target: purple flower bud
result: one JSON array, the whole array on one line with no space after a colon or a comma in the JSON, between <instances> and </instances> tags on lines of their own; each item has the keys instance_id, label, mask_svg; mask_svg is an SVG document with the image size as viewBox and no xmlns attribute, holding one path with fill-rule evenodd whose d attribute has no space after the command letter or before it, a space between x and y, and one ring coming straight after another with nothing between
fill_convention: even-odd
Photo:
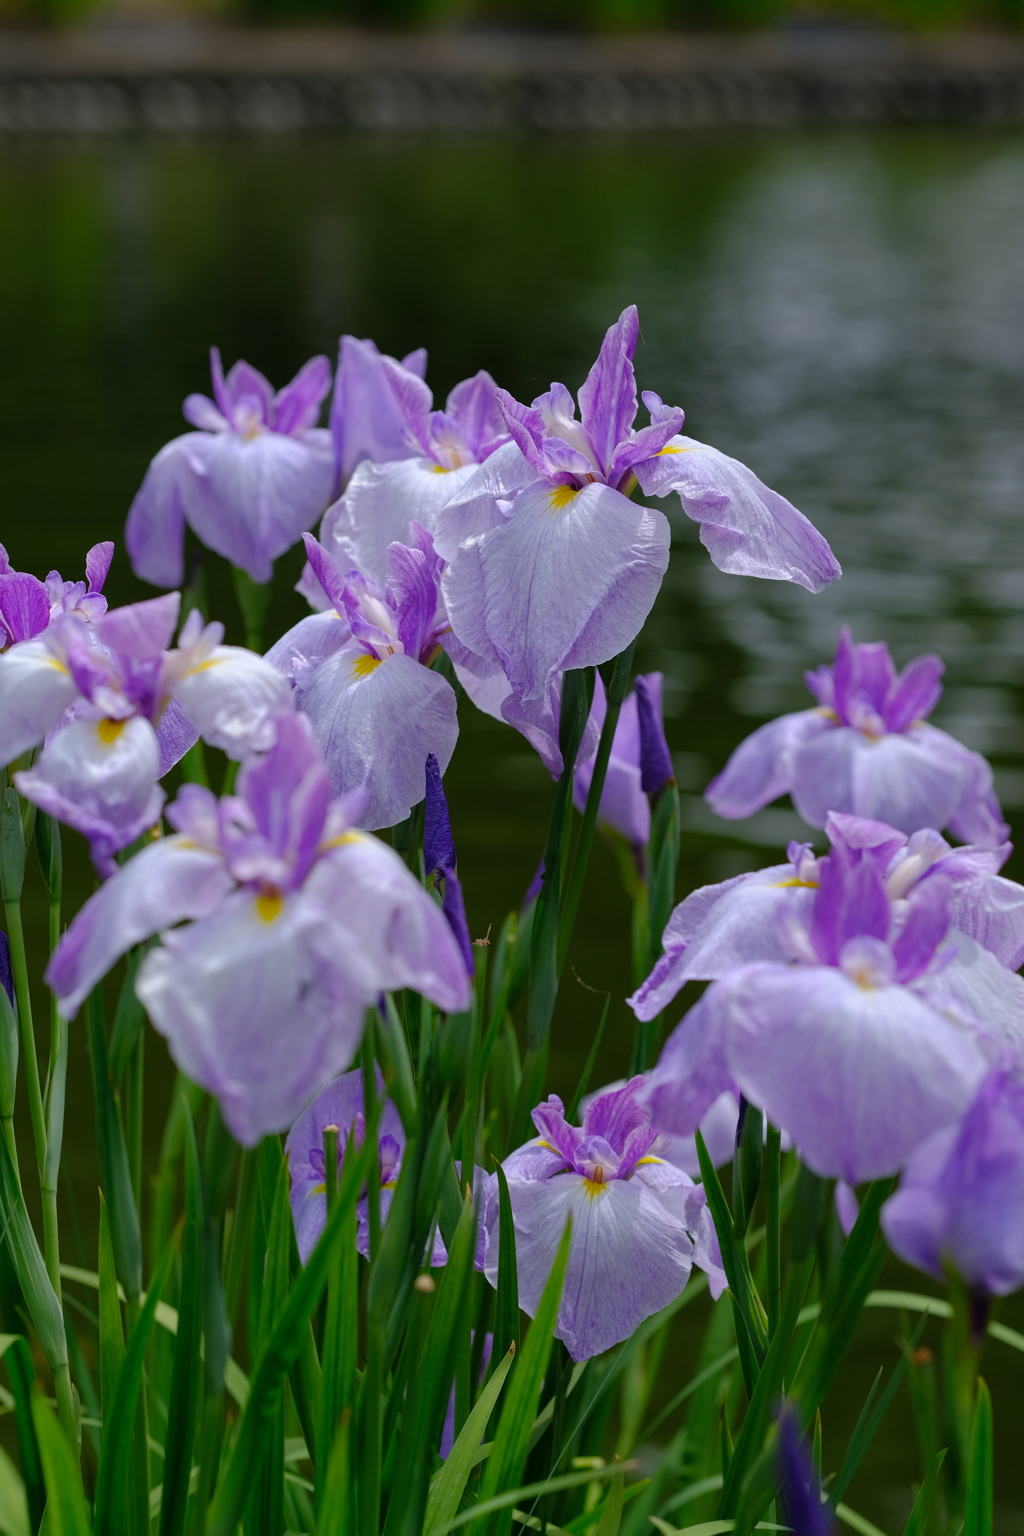
<instances>
[{"instance_id":1,"label":"purple flower bud","mask_svg":"<svg viewBox=\"0 0 1024 1536\"><path fill-rule=\"evenodd\" d=\"M524 897L522 906L525 911L538 897L543 886L544 868L544 862L542 858L528 887Z\"/></svg>"},{"instance_id":2,"label":"purple flower bud","mask_svg":"<svg viewBox=\"0 0 1024 1536\"><path fill-rule=\"evenodd\" d=\"M11 964L9 939L5 931L0 930L0 984L2 984L10 1002L13 1008L14 1002L13 980Z\"/></svg>"},{"instance_id":3,"label":"purple flower bud","mask_svg":"<svg viewBox=\"0 0 1024 1536\"><path fill-rule=\"evenodd\" d=\"M781 1419L779 1434L779 1458L782 1487L781 1491L788 1525L794 1536L828 1536L834 1526L827 1505L822 1504L815 1488L809 1457L800 1439L797 1424L793 1415L787 1411Z\"/></svg>"},{"instance_id":4,"label":"purple flower bud","mask_svg":"<svg viewBox=\"0 0 1024 1536\"><path fill-rule=\"evenodd\" d=\"M645 794L657 794L674 779L674 770L664 732L661 714L660 686L655 690L647 677L639 676L636 680L636 690L640 743L641 788Z\"/></svg>"},{"instance_id":5,"label":"purple flower bud","mask_svg":"<svg viewBox=\"0 0 1024 1536\"><path fill-rule=\"evenodd\" d=\"M444 872L443 910L453 934L459 946L469 975L473 976L475 972L472 944L470 939L461 887L454 870L450 868Z\"/></svg>"},{"instance_id":6,"label":"purple flower bud","mask_svg":"<svg viewBox=\"0 0 1024 1536\"><path fill-rule=\"evenodd\" d=\"M449 813L437 756L432 752L426 757L426 783L424 829L424 870L428 882L434 877L454 869L456 865L456 854Z\"/></svg>"}]
</instances>

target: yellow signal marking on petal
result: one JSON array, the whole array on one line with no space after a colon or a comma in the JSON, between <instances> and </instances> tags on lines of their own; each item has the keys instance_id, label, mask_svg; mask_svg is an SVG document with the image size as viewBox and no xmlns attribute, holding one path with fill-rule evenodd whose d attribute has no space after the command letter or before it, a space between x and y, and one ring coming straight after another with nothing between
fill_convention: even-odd
<instances>
[{"instance_id":1,"label":"yellow signal marking on petal","mask_svg":"<svg viewBox=\"0 0 1024 1536\"><path fill-rule=\"evenodd\" d=\"M362 679L372 674L381 663L381 658L368 654L362 654L354 660L352 669L355 677Z\"/></svg>"},{"instance_id":2,"label":"yellow signal marking on petal","mask_svg":"<svg viewBox=\"0 0 1024 1536\"><path fill-rule=\"evenodd\" d=\"M102 743L109 746L116 742L124 729L127 721L123 719L104 718L98 722L97 733Z\"/></svg>"},{"instance_id":3,"label":"yellow signal marking on petal","mask_svg":"<svg viewBox=\"0 0 1024 1536\"><path fill-rule=\"evenodd\" d=\"M609 1185L603 1180L598 1181L584 1178L583 1183L584 1189L592 1201L597 1196L607 1191Z\"/></svg>"},{"instance_id":4,"label":"yellow signal marking on petal","mask_svg":"<svg viewBox=\"0 0 1024 1536\"><path fill-rule=\"evenodd\" d=\"M397 1180L391 1180L380 1185L380 1190L393 1190L397 1188Z\"/></svg>"},{"instance_id":5,"label":"yellow signal marking on petal","mask_svg":"<svg viewBox=\"0 0 1024 1536\"><path fill-rule=\"evenodd\" d=\"M578 495L578 488L569 484L555 486L551 491L549 497L549 507L551 511L563 510Z\"/></svg>"},{"instance_id":6,"label":"yellow signal marking on petal","mask_svg":"<svg viewBox=\"0 0 1024 1536\"><path fill-rule=\"evenodd\" d=\"M323 853L339 847L357 843L363 840L364 834L350 830L337 835L321 844L318 851Z\"/></svg>"},{"instance_id":7,"label":"yellow signal marking on petal","mask_svg":"<svg viewBox=\"0 0 1024 1536\"><path fill-rule=\"evenodd\" d=\"M776 882L774 888L804 888L817 889L820 882L803 880L794 877L780 882Z\"/></svg>"},{"instance_id":8,"label":"yellow signal marking on petal","mask_svg":"<svg viewBox=\"0 0 1024 1536\"><path fill-rule=\"evenodd\" d=\"M262 921L269 924L277 918L284 904L283 898L280 893L276 891L261 892L256 899L256 911Z\"/></svg>"},{"instance_id":9,"label":"yellow signal marking on petal","mask_svg":"<svg viewBox=\"0 0 1024 1536\"><path fill-rule=\"evenodd\" d=\"M639 1158L635 1166L639 1166L652 1164L662 1164L666 1160L657 1157L649 1155Z\"/></svg>"},{"instance_id":10,"label":"yellow signal marking on petal","mask_svg":"<svg viewBox=\"0 0 1024 1536\"><path fill-rule=\"evenodd\" d=\"M432 472L439 474L449 473L448 467L436 463L432 468Z\"/></svg>"},{"instance_id":11,"label":"yellow signal marking on petal","mask_svg":"<svg viewBox=\"0 0 1024 1536\"><path fill-rule=\"evenodd\" d=\"M320 1183L312 1188L310 1193L315 1195L320 1194L326 1194L326 1183Z\"/></svg>"},{"instance_id":12,"label":"yellow signal marking on petal","mask_svg":"<svg viewBox=\"0 0 1024 1536\"><path fill-rule=\"evenodd\" d=\"M51 657L46 659L49 665L59 672L65 675L70 675L69 668L59 659L55 657Z\"/></svg>"}]
</instances>

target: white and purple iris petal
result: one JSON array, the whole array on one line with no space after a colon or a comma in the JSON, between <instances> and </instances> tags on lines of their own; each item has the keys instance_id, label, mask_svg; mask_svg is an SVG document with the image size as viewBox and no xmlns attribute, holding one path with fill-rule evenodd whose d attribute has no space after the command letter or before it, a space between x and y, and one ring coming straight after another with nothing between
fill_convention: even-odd
<instances>
[{"instance_id":1,"label":"white and purple iris petal","mask_svg":"<svg viewBox=\"0 0 1024 1536\"><path fill-rule=\"evenodd\" d=\"M429 667L448 623L439 596L440 561L434 553L429 534L414 526L415 547L392 542L386 554L386 582L382 587L356 570L345 571L310 535L306 537L307 554L318 581L333 606L330 611L301 621L272 648L266 659L294 683L296 704L309 718L326 759L335 794L364 790L365 804L358 824L372 831L405 819L424 796L424 764L433 752L443 773L454 751L458 730L455 694L446 679Z\"/></svg>"},{"instance_id":2,"label":"white and purple iris petal","mask_svg":"<svg viewBox=\"0 0 1024 1536\"><path fill-rule=\"evenodd\" d=\"M288 385L276 393L261 373L240 360L224 378L218 350L211 351L214 400L198 394L188 396L182 410L196 430L168 442L153 459L129 512L124 537L135 573L159 586L175 587L183 582L183 542L186 522L203 542L261 584L270 580L274 560L318 519L331 496L335 473L331 432L317 427L322 402L331 386L331 369L326 357L312 358Z\"/></svg>"},{"instance_id":3,"label":"white and purple iris petal","mask_svg":"<svg viewBox=\"0 0 1024 1536\"><path fill-rule=\"evenodd\" d=\"M348 1065L361 1037L365 1009L385 990L410 985L447 1012L466 1008L471 992L463 958L443 915L391 848L352 828L352 804L331 800L329 778L306 723L297 715L283 714L270 750L240 774L238 795L219 800L200 786L186 785L166 814L177 834L152 843L116 872L83 907L56 949L46 977L69 1018L118 957L152 933L163 937L139 968L136 991L181 1069L217 1097L231 1133L246 1146L289 1125L319 1089Z\"/></svg>"},{"instance_id":4,"label":"white and purple iris petal","mask_svg":"<svg viewBox=\"0 0 1024 1536\"><path fill-rule=\"evenodd\" d=\"M638 712L638 690L628 695L622 706L613 739L606 777L598 812L599 821L627 840L636 849L643 849L649 840L650 826L650 804L643 785L641 728ZM593 772L593 761L584 761L577 767L574 778L574 802L578 810L583 811L589 791ZM598 731L602 728L607 708L604 686L598 673L595 679L592 719ZM662 673L651 673L644 676L641 687L646 688L660 723Z\"/></svg>"},{"instance_id":5,"label":"white and purple iris petal","mask_svg":"<svg viewBox=\"0 0 1024 1536\"><path fill-rule=\"evenodd\" d=\"M378 353L373 344L344 337L331 420L345 489L341 499L326 512L320 532L321 541L345 570L353 566L380 583L385 580L386 551L392 542L410 543L413 523L432 531L439 512L495 450L508 441L508 431L498 407L496 381L484 370L454 386L443 411L433 409L433 396L419 369ZM317 605L307 571L299 588Z\"/></svg>"},{"instance_id":6,"label":"white and purple iris petal","mask_svg":"<svg viewBox=\"0 0 1024 1536\"><path fill-rule=\"evenodd\" d=\"M918 1148L905 1170L898 1190L883 1207L881 1221L888 1243L901 1258L942 1280L952 1268L974 1293L989 1296L1005 1295L1024 1284L1024 1087L1001 1072L993 1072L984 1081L961 1122L936 1132Z\"/></svg>"},{"instance_id":7,"label":"white and purple iris petal","mask_svg":"<svg viewBox=\"0 0 1024 1536\"><path fill-rule=\"evenodd\" d=\"M658 1136L636 1094L643 1080L636 1078L620 1088L596 1096L587 1107L582 1128L567 1125L561 1100L555 1094L532 1112L539 1136L504 1160L515 1226L520 1305L534 1315L569 1216L573 1222L568 1268L556 1331L574 1360L586 1360L626 1338L645 1319L673 1301L685 1287L694 1262L708 1271L713 1296L724 1290L725 1278L703 1191L685 1173L651 1153ZM488 1228L485 1271L492 1286L497 1282L498 1248L497 1198L492 1192L487 1214Z\"/></svg>"},{"instance_id":8,"label":"white and purple iris petal","mask_svg":"<svg viewBox=\"0 0 1024 1536\"><path fill-rule=\"evenodd\" d=\"M287 683L264 659L240 648L221 646L222 625L204 626L197 610L188 617L175 650L169 650L181 601L177 593L102 613L94 602L90 620L84 623L80 609L90 594L65 593L71 604L34 639L14 645L0 660L0 713L4 722L0 754L9 762L45 740L44 749L31 768L16 775L17 788L29 800L88 837L94 861L103 876L113 873L113 857L158 820L165 799L158 780L201 735L237 761L271 743L273 719L291 700Z\"/></svg>"},{"instance_id":9,"label":"white and purple iris petal","mask_svg":"<svg viewBox=\"0 0 1024 1536\"><path fill-rule=\"evenodd\" d=\"M669 525L662 513L632 502L627 494L636 482L655 496L678 491L689 514L704 522L703 535L716 563L724 568L797 581L816 591L840 574L826 542L798 512L733 460L678 436L684 413L647 395L651 424L634 431L637 401L632 361L639 330L637 311L631 306L606 333L599 355L579 393L580 419L569 391L559 383L527 408L500 391L498 398L512 441L464 484L437 518L435 544L449 564L442 585L455 636L484 661L501 666L515 694L528 703L542 696L557 671L607 662L634 639L651 609L669 560Z\"/></svg>"},{"instance_id":10,"label":"white and purple iris petal","mask_svg":"<svg viewBox=\"0 0 1024 1536\"><path fill-rule=\"evenodd\" d=\"M38 636L54 621L65 613L71 613L88 622L106 613L107 604L102 589L113 557L114 545L110 540L91 547L86 557L86 581L65 582L58 571L50 571L44 583L28 573L14 571L10 565L6 550L0 544L0 650Z\"/></svg>"},{"instance_id":11,"label":"white and purple iris petal","mask_svg":"<svg viewBox=\"0 0 1024 1536\"><path fill-rule=\"evenodd\" d=\"M818 708L780 717L757 730L736 749L722 773L709 786L705 796L718 815L733 819L744 818L782 794L790 793L800 815L812 826L822 827L830 810L883 821L909 834L923 827L947 828L962 841L990 847L1003 842L1008 832L993 790L991 770L985 759L925 721L940 696L943 665L937 656L920 656L897 674L885 643L855 644L844 628L834 665L806 674L807 684L818 701Z\"/></svg>"},{"instance_id":12,"label":"white and purple iris petal","mask_svg":"<svg viewBox=\"0 0 1024 1536\"><path fill-rule=\"evenodd\" d=\"M893 854L891 829L876 827L874 840L861 821L849 843L836 838L831 855L816 861L815 878L780 903L761 885L750 892L757 904L748 926L766 940L769 915L776 926L774 957L739 959L745 939L743 923L723 921L717 958L703 968L719 975L670 1038L642 1096L661 1130L688 1135L723 1090L739 1090L789 1133L805 1161L820 1175L842 1178L851 1184L897 1171L925 1137L960 1117L989 1064L1017 1058L1024 1046L1024 982L973 939L951 927L950 911L956 871L945 877L940 859L909 889L894 895L884 875ZM644 999L645 1011L664 1005L652 988ZM715 954L711 933L700 931L710 953ZM709 905L715 889L696 894ZM742 888L732 883L723 900Z\"/></svg>"}]
</instances>

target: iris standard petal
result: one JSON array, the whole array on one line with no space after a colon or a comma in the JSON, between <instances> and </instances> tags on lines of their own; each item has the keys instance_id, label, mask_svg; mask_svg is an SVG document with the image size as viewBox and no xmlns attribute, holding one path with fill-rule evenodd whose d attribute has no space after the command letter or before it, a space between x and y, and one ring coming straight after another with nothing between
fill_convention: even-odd
<instances>
[{"instance_id":1,"label":"iris standard petal","mask_svg":"<svg viewBox=\"0 0 1024 1536\"><path fill-rule=\"evenodd\" d=\"M729 573L792 581L816 593L842 574L826 540L788 500L762 483L748 467L717 450L688 437L681 436L673 440L655 457L634 468L644 494L663 496L675 490L688 517L700 524L700 537L717 568Z\"/></svg>"},{"instance_id":2,"label":"iris standard petal","mask_svg":"<svg viewBox=\"0 0 1024 1536\"><path fill-rule=\"evenodd\" d=\"M986 1067L983 1055L969 1035L906 987L863 987L830 967L752 966L716 986L728 995L727 1054L736 1082L750 1101L765 1108L773 1121L786 1127L806 1164L823 1177L843 1177L850 1185L894 1173L926 1136L963 1114Z\"/></svg>"},{"instance_id":3,"label":"iris standard petal","mask_svg":"<svg viewBox=\"0 0 1024 1536\"><path fill-rule=\"evenodd\" d=\"M793 768L792 796L798 812L811 826L823 827L828 811L847 812L886 823L909 834L923 827L945 827L961 797L965 778L963 764L931 750L927 737L917 731L871 739L852 727L839 727L802 745L796 755Z\"/></svg>"},{"instance_id":4,"label":"iris standard petal","mask_svg":"<svg viewBox=\"0 0 1024 1536\"><path fill-rule=\"evenodd\" d=\"M352 939L352 963L359 962L368 981L368 1002L382 991L406 987L421 992L445 1012L460 1012L468 1006L471 990L461 952L439 905L430 897L394 850L369 834L353 831L342 833L332 851L315 866L303 890L340 921Z\"/></svg>"},{"instance_id":5,"label":"iris standard petal","mask_svg":"<svg viewBox=\"0 0 1024 1536\"><path fill-rule=\"evenodd\" d=\"M166 444L151 461L142 484L130 507L125 528L125 544L133 570L141 579L162 587L179 587L184 579L184 530L191 491L197 475L204 474L206 445L213 440L206 432L187 433Z\"/></svg>"},{"instance_id":6,"label":"iris standard petal","mask_svg":"<svg viewBox=\"0 0 1024 1536\"><path fill-rule=\"evenodd\" d=\"M595 1187L580 1175L567 1172L542 1181L508 1180L515 1226L520 1306L534 1316L569 1216L573 1222L568 1268L555 1331L575 1361L588 1360L629 1336L644 1320L674 1300L684 1288L690 1274L693 1246L683 1228L639 1179L616 1180ZM488 1254L488 1278L496 1284L496 1244Z\"/></svg>"},{"instance_id":7,"label":"iris standard petal","mask_svg":"<svg viewBox=\"0 0 1024 1536\"><path fill-rule=\"evenodd\" d=\"M735 749L722 772L712 781L705 792L705 798L716 814L729 819L744 819L793 788L794 764L797 752L808 741L835 730L834 724L823 711L808 710L782 716L758 728Z\"/></svg>"},{"instance_id":8,"label":"iris standard petal","mask_svg":"<svg viewBox=\"0 0 1024 1536\"><path fill-rule=\"evenodd\" d=\"M652 607L668 562L669 528L662 514L634 503L605 485L590 483L581 490L539 484L520 493L506 522L457 552L441 581L453 631L476 655L498 658L514 690L526 703L541 696L557 671L608 661L635 638Z\"/></svg>"},{"instance_id":9,"label":"iris standard petal","mask_svg":"<svg viewBox=\"0 0 1024 1536\"><path fill-rule=\"evenodd\" d=\"M427 755L433 751L443 773L452 757L458 733L455 692L444 678L405 654L394 653L381 661L367 655L358 645L350 645L325 661L297 690L297 703L312 721L315 737L323 752L335 795L365 787L369 798L359 824L368 830L391 826L406 818L424 795L424 767Z\"/></svg>"},{"instance_id":10,"label":"iris standard petal","mask_svg":"<svg viewBox=\"0 0 1024 1536\"><path fill-rule=\"evenodd\" d=\"M64 1014L71 1019L93 988L117 960L135 944L182 919L208 916L225 898L234 885L218 852L199 846L188 836L174 836L149 844L125 864L87 901L62 937L46 971L46 980L60 1001Z\"/></svg>"},{"instance_id":11,"label":"iris standard petal","mask_svg":"<svg viewBox=\"0 0 1024 1536\"><path fill-rule=\"evenodd\" d=\"M320 517L330 497L335 470L330 434L324 429L313 429L294 437L265 431L248 440L232 432L205 437L205 473L190 484L186 506L188 521L203 542L261 584L270 580L274 560L294 543Z\"/></svg>"},{"instance_id":12,"label":"iris standard petal","mask_svg":"<svg viewBox=\"0 0 1024 1536\"><path fill-rule=\"evenodd\" d=\"M360 463L341 498L326 512L321 529L321 541L345 572L354 567L383 584L386 575L385 556L389 543L411 544L410 525L415 522L432 532L440 510L472 479L477 467L472 464L448 471L427 458L419 457L384 463Z\"/></svg>"},{"instance_id":13,"label":"iris standard petal","mask_svg":"<svg viewBox=\"0 0 1024 1536\"><path fill-rule=\"evenodd\" d=\"M76 719L54 735L31 770L14 775L19 793L53 816L80 831L89 839L96 866L104 876L113 873L112 854L126 847L158 820L166 796L158 783L160 753L156 733L148 720L136 715L125 720Z\"/></svg>"},{"instance_id":14,"label":"iris standard petal","mask_svg":"<svg viewBox=\"0 0 1024 1536\"><path fill-rule=\"evenodd\" d=\"M187 717L209 744L219 748L234 760L241 760L252 752L266 749L273 741L273 722L281 712L291 708L291 693L287 679L265 659L241 647L217 646L206 659L173 682L173 693Z\"/></svg>"},{"instance_id":15,"label":"iris standard petal","mask_svg":"<svg viewBox=\"0 0 1024 1536\"><path fill-rule=\"evenodd\" d=\"M184 1073L218 1098L226 1125L241 1144L252 1147L264 1136L285 1129L322 1085L348 1065L359 1043L364 1023L364 1002L348 994L344 976L326 953L337 936L328 930L321 907L300 892L267 903L250 890L238 890L211 917L166 934L163 946L150 952L139 971L136 990L155 1028L166 1037L173 1059Z\"/></svg>"},{"instance_id":16,"label":"iris standard petal","mask_svg":"<svg viewBox=\"0 0 1024 1536\"><path fill-rule=\"evenodd\" d=\"M78 689L67 666L42 639L33 639L13 646L0 656L0 763L10 763L41 742L78 696Z\"/></svg>"}]
</instances>

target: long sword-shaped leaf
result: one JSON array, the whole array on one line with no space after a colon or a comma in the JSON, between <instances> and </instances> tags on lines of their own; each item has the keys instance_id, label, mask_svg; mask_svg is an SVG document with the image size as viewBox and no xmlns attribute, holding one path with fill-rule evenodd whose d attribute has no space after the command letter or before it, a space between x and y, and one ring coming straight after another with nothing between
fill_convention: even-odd
<instances>
[{"instance_id":1,"label":"long sword-shaped leaf","mask_svg":"<svg viewBox=\"0 0 1024 1536\"><path fill-rule=\"evenodd\" d=\"M479 1460L481 1440L515 1354L516 1345L512 1344L499 1362L469 1415L445 1462L432 1479L424 1523L424 1536L433 1536L456 1513L471 1472Z\"/></svg>"},{"instance_id":2,"label":"long sword-shaped leaf","mask_svg":"<svg viewBox=\"0 0 1024 1536\"><path fill-rule=\"evenodd\" d=\"M276 1138L268 1138L276 1155L277 1173L267 1229L267 1253L259 1325L259 1348L264 1349L286 1307L290 1281L292 1225L288 1169ZM283 1528L284 1474L284 1402L282 1396L264 1426L248 1503L246 1529L253 1536L277 1536Z\"/></svg>"},{"instance_id":3,"label":"long sword-shaped leaf","mask_svg":"<svg viewBox=\"0 0 1024 1536\"><path fill-rule=\"evenodd\" d=\"M56 1376L59 1371L67 1373L67 1346L62 1309L48 1277L46 1266L31 1224L5 1138L0 1135L0 1189L4 1209L0 1213L0 1227L5 1231L18 1281L47 1362Z\"/></svg>"},{"instance_id":4,"label":"long sword-shaped leaf","mask_svg":"<svg viewBox=\"0 0 1024 1536\"><path fill-rule=\"evenodd\" d=\"M702 1178L722 1254L723 1261L740 1326L744 1329L758 1368L764 1359L767 1351L767 1335L756 1306L754 1292L745 1255L741 1250L735 1231L731 1212L715 1168L699 1130L695 1133ZM746 1380L748 1394L753 1392L754 1380Z\"/></svg>"},{"instance_id":5,"label":"long sword-shaped leaf","mask_svg":"<svg viewBox=\"0 0 1024 1536\"><path fill-rule=\"evenodd\" d=\"M33 1533L38 1531L46 1500L42 1466L33 1419L32 1386L35 1376L27 1341L20 1335L0 1335L0 1354L6 1362L14 1399L17 1439L30 1528Z\"/></svg>"},{"instance_id":6,"label":"long sword-shaped leaf","mask_svg":"<svg viewBox=\"0 0 1024 1536\"><path fill-rule=\"evenodd\" d=\"M16 1466L4 1450L0 1447L0 1533L4 1536L30 1536L25 1485Z\"/></svg>"},{"instance_id":7,"label":"long sword-shaped leaf","mask_svg":"<svg viewBox=\"0 0 1024 1536\"><path fill-rule=\"evenodd\" d=\"M160 1536L181 1536L184 1531L202 1373L201 1357L204 1285L204 1245L202 1188L195 1133L187 1103L183 1098L185 1173L185 1214L177 1329L164 1452L163 1495L160 1519Z\"/></svg>"},{"instance_id":8,"label":"long sword-shaped leaf","mask_svg":"<svg viewBox=\"0 0 1024 1536\"><path fill-rule=\"evenodd\" d=\"M872 1411L872 1403L878 1383L877 1378L852 1434L837 1477L829 1492L829 1502L834 1510L849 1485L861 1461L883 1420L905 1375L910 1357L917 1346L927 1320L924 1315L903 1351L877 1404Z\"/></svg>"},{"instance_id":9,"label":"long sword-shaped leaf","mask_svg":"<svg viewBox=\"0 0 1024 1536\"><path fill-rule=\"evenodd\" d=\"M176 1242L172 1240L150 1285L145 1303L135 1323L128 1341L109 1418L104 1427L104 1450L100 1460L93 1514L102 1536L125 1528L129 1496L128 1468L133 1426L140 1391L145 1354L154 1322L157 1303L175 1257ZM145 1508L148 1520L148 1489Z\"/></svg>"},{"instance_id":10,"label":"long sword-shaped leaf","mask_svg":"<svg viewBox=\"0 0 1024 1536\"><path fill-rule=\"evenodd\" d=\"M506 1489L517 1485L526 1461L539 1392L547 1370L568 1263L571 1235L571 1220L566 1226L538 1307L507 1391L491 1455L488 1461L481 1488L481 1502L496 1498ZM490 1528L498 1536L508 1536L512 1515L510 1505L501 1511Z\"/></svg>"},{"instance_id":11,"label":"long sword-shaped leaf","mask_svg":"<svg viewBox=\"0 0 1024 1536\"><path fill-rule=\"evenodd\" d=\"M82 1488L80 1474L71 1448L56 1419L37 1389L33 1402L33 1419L41 1457L47 1494L48 1536L92 1536L92 1529Z\"/></svg>"},{"instance_id":12,"label":"long sword-shaped leaf","mask_svg":"<svg viewBox=\"0 0 1024 1536\"><path fill-rule=\"evenodd\" d=\"M95 1105L97 1148L102 1188L108 1206L115 1263L118 1277L130 1302L139 1296L142 1284L142 1250L138 1211L136 1207L123 1128L108 1076L107 1051L102 1019L102 998L97 988L88 1000L87 1007Z\"/></svg>"},{"instance_id":13,"label":"long sword-shaped leaf","mask_svg":"<svg viewBox=\"0 0 1024 1536\"><path fill-rule=\"evenodd\" d=\"M963 1536L990 1536L993 1529L993 1424L991 1399L986 1383L978 1377L967 1474Z\"/></svg>"}]
</instances>

